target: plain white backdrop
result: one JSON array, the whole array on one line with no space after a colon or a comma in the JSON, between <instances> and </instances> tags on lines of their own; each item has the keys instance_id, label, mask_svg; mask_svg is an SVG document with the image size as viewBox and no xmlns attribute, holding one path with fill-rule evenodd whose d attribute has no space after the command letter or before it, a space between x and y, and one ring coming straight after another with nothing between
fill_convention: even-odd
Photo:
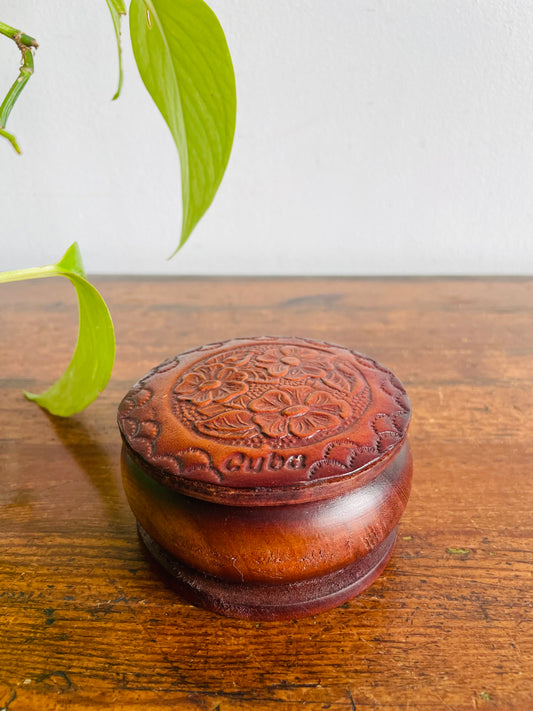
<instances>
[{"instance_id":1,"label":"plain white backdrop","mask_svg":"<svg viewBox=\"0 0 533 711\"><path fill-rule=\"evenodd\" d=\"M62 0L2 0L0 19L36 37L41 44L35 58L36 72L13 111L8 126L17 136L25 153L19 158L7 142L0 141L0 270L54 262L74 239L78 240L89 273L370 275L385 274L528 274L533 273L533 2L520 0L212 0L211 5L224 27L235 66L238 95L237 131L230 164L217 198L183 250L171 262L166 259L178 243L181 218L178 159L171 136L139 79L130 48L127 21L123 33L125 79L122 97L113 103L117 66L112 25L104 0L86 4ZM0 94L4 95L17 73L19 54L13 42L0 37Z\"/></svg>"}]
</instances>

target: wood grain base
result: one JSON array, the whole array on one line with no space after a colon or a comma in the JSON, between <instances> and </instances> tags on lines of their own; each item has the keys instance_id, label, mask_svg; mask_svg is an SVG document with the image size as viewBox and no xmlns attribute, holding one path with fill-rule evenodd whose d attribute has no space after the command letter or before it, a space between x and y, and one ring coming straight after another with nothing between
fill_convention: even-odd
<instances>
[{"instance_id":1,"label":"wood grain base","mask_svg":"<svg viewBox=\"0 0 533 711\"><path fill-rule=\"evenodd\" d=\"M22 389L43 392L69 362L77 333L78 310L68 279L41 279L0 286L1 437L0 458L0 620L0 707L15 711L250 711L452 711L529 711L533 710L533 568L531 526L533 439L533 279L188 278L97 277L94 281L111 309L117 336L117 358L109 388L81 415L66 419L50 417L20 394ZM155 577L147 562L123 488L118 464L122 444L115 424L117 404L138 375L169 355L214 340L258 332L295 333L344 344L371 355L397 373L409 391L416 414L409 434L417 468L409 503L401 519L397 545L384 573L354 601L321 614L286 622L257 622L223 617L190 605Z\"/></svg>"},{"instance_id":2,"label":"wood grain base","mask_svg":"<svg viewBox=\"0 0 533 711\"><path fill-rule=\"evenodd\" d=\"M168 584L187 600L196 605L226 616L254 620L278 620L298 618L328 610L350 600L372 584L383 570L392 554L397 535L397 527L373 550L347 567L321 577L284 584L259 584L226 582L195 570L185 565L162 548L144 529L141 525L137 524L140 538L159 572Z\"/></svg>"}]
</instances>

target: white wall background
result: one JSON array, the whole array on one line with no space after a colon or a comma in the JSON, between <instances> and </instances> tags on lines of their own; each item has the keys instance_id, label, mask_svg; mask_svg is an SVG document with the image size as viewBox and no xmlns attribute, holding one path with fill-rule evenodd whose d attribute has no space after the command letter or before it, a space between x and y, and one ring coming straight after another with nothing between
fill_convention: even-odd
<instances>
[{"instance_id":1,"label":"white wall background","mask_svg":"<svg viewBox=\"0 0 533 711\"><path fill-rule=\"evenodd\" d=\"M8 126L17 136L25 153L19 158L6 141L0 141L0 270L55 262L70 242L77 238L89 273L215 274L509 274L533 272L533 2L524 0L211 0L226 32L236 71L239 107L236 137L228 171L214 203L185 248L170 263L165 259L177 245L181 217L178 159L170 134L138 78L124 22L125 80L122 98L112 103L117 71L113 31L104 0L88 3L59 0L1 0L0 18L39 39L35 74L12 113ZM19 55L14 43L0 37L0 92L2 96L16 76Z\"/></svg>"}]
</instances>

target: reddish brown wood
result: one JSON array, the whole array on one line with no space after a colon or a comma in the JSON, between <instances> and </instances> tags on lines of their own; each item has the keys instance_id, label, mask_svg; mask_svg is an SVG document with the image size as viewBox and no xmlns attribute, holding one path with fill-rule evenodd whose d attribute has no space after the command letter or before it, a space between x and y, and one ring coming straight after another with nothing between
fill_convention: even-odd
<instances>
[{"instance_id":1,"label":"reddish brown wood","mask_svg":"<svg viewBox=\"0 0 533 711\"><path fill-rule=\"evenodd\" d=\"M412 461L406 437L411 408L404 388L390 371L367 357L340 346L303 338L257 337L210 344L170 358L142 377L120 402L118 421L124 441L123 476L126 493L147 547L190 600L224 614L254 619L283 619L319 612L348 600L373 582L390 556L396 536L394 532L407 503L411 483Z\"/></svg>"},{"instance_id":2,"label":"reddish brown wood","mask_svg":"<svg viewBox=\"0 0 533 711\"><path fill-rule=\"evenodd\" d=\"M118 420L125 442L148 466L149 473L166 487L218 502L226 489L232 489L229 501L237 504L253 499L254 504L273 505L280 499L297 501L330 497L329 483L356 472L368 479L367 473L374 463L398 450L405 438L410 416L410 405L403 386L391 372L371 359L340 346L303 338L256 337L209 344L169 358L140 379L120 403Z\"/></svg>"},{"instance_id":3,"label":"reddish brown wood","mask_svg":"<svg viewBox=\"0 0 533 711\"><path fill-rule=\"evenodd\" d=\"M97 283L111 306L117 332L117 361L109 388L87 411L67 421L50 418L20 395L22 387L36 392L48 386L69 361L76 335L76 303L69 283L55 279L0 286L0 379L1 405L0 490L0 706L15 711L81 710L111 708L123 711L303 709L414 711L528 711L533 705L533 608L531 543L533 379L533 279L416 279L412 280L334 279L98 279ZM260 332L299 335L345 344L386 364L400 377L411 397L414 416L409 433L416 469L410 500L399 525L398 543L385 570L370 588L342 607L294 622L252 622L217 616L186 603L154 575L139 544L135 522L123 491L119 464L121 443L116 429L116 407L138 375L169 356L204 343Z\"/></svg>"},{"instance_id":4,"label":"reddish brown wood","mask_svg":"<svg viewBox=\"0 0 533 711\"><path fill-rule=\"evenodd\" d=\"M401 452L379 471L373 480L340 496L301 504L284 504L273 506L233 506L195 499L167 489L145 474L125 451L123 475L126 493L134 513L143 527L145 544L167 571L178 576L178 588L191 601L223 614L254 619L286 619L322 611L350 599L373 582L390 556L396 536L396 526L407 502L411 478L411 457L406 443ZM165 552L160 552L158 542Z\"/></svg>"},{"instance_id":5,"label":"reddish brown wood","mask_svg":"<svg viewBox=\"0 0 533 711\"><path fill-rule=\"evenodd\" d=\"M384 569L392 553L397 534L396 528L363 557L354 559L345 567L331 571L317 577L301 579L286 584L229 582L225 579L207 575L184 564L181 559L172 556L149 535L140 525L139 534L149 554L156 563L156 570L182 597L196 605L226 616L254 620L291 620L329 610L354 597L368 587Z\"/></svg>"}]
</instances>

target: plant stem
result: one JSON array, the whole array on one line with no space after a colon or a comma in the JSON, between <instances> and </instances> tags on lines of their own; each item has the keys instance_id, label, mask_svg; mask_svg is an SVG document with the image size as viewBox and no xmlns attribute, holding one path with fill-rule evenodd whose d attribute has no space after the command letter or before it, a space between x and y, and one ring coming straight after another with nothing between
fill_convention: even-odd
<instances>
[{"instance_id":1,"label":"plant stem","mask_svg":"<svg viewBox=\"0 0 533 711\"><path fill-rule=\"evenodd\" d=\"M5 130L7 120L20 94L33 73L34 69L33 54L33 50L39 47L35 39L30 36L25 34L18 30L0 22L0 34L10 38L14 41L21 52L22 60L19 75L9 90L4 100L0 106L0 135L10 141L17 153L21 152L20 148L14 135Z\"/></svg>"},{"instance_id":2,"label":"plant stem","mask_svg":"<svg viewBox=\"0 0 533 711\"><path fill-rule=\"evenodd\" d=\"M10 142L17 153L20 154L21 150L18 144L14 135L5 130L0 128L0 136L4 137L5 138Z\"/></svg>"},{"instance_id":3,"label":"plant stem","mask_svg":"<svg viewBox=\"0 0 533 711\"><path fill-rule=\"evenodd\" d=\"M33 73L34 68L32 51L26 48L23 54L22 62L19 75L9 90L4 100L0 106L0 128L4 128L10 113L17 99L25 85Z\"/></svg>"},{"instance_id":4,"label":"plant stem","mask_svg":"<svg viewBox=\"0 0 533 711\"><path fill-rule=\"evenodd\" d=\"M36 49L38 48L38 44L36 40L32 37L21 32L21 31L14 28L0 21L0 34L1 34L14 40L17 44L17 45L21 44L27 47L32 47Z\"/></svg>"},{"instance_id":5,"label":"plant stem","mask_svg":"<svg viewBox=\"0 0 533 711\"><path fill-rule=\"evenodd\" d=\"M39 278L49 276L57 276L58 274L56 264L44 267L35 267L2 272L0 272L0 283L6 283L16 281Z\"/></svg>"}]
</instances>

